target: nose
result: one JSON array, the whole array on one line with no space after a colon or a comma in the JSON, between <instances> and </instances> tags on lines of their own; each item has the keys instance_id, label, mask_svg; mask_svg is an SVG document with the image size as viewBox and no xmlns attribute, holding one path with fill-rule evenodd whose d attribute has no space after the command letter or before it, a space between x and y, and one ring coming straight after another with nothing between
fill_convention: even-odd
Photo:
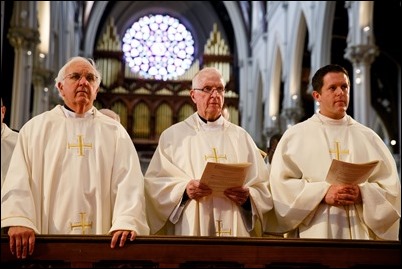
<instances>
[{"instance_id":1,"label":"nose","mask_svg":"<svg viewBox=\"0 0 402 269\"><path fill-rule=\"evenodd\" d=\"M216 96L219 95L217 88L213 88L211 93L211 97L214 93Z\"/></svg>"},{"instance_id":2,"label":"nose","mask_svg":"<svg viewBox=\"0 0 402 269\"><path fill-rule=\"evenodd\" d=\"M336 92L336 94L341 95L345 94L344 93L344 91L341 87L337 87Z\"/></svg>"},{"instance_id":3,"label":"nose","mask_svg":"<svg viewBox=\"0 0 402 269\"><path fill-rule=\"evenodd\" d=\"M80 79L79 80L79 84L84 84L82 83L89 84L89 82L86 77L85 75L81 75ZM84 81L83 79L84 77Z\"/></svg>"}]
</instances>

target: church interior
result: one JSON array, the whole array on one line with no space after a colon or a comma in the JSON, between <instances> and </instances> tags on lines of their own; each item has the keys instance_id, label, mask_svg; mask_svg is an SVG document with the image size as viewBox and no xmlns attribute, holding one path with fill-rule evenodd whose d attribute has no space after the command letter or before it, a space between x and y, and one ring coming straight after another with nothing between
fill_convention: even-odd
<instances>
[{"instance_id":1,"label":"church interior","mask_svg":"<svg viewBox=\"0 0 402 269\"><path fill-rule=\"evenodd\" d=\"M385 1L1 1L1 70L2 98L7 110L4 122L17 131L31 118L62 102L53 82L60 67L70 58L78 55L94 59L102 74L102 80L95 104L98 109L107 108L117 113L136 147L144 172L157 145L160 134L168 127L186 118L197 110L190 99L191 80L195 73L205 66L217 67L226 79L225 105L228 109L231 121L247 130L261 150L265 151L270 137L313 115L317 108L311 95L311 77L318 68L329 63L344 65L351 77L351 98L348 114L361 123L370 127L384 140L394 157L401 177L401 40L398 36L401 23L401 1ZM48 249L55 245L62 248L68 244L73 248L68 255L74 255L74 249L87 253L86 258L72 258L75 266L88 267L94 265L112 267L116 265L103 260L112 259L125 260L118 266L135 267L161 267L190 266L207 268L248 267L272 268L347 267L378 265L393 267L400 264L400 243L369 244L357 241L355 245L342 242L307 242L304 248L296 241L283 242L277 239L263 243L261 238L251 241L199 241L186 238L180 240L140 238L139 247L136 251L133 246L114 257L101 247L102 255L94 253L93 246L107 239L90 238L91 244L82 242L82 238L45 237L39 248L46 259L45 266L66 267L73 263L63 263L63 253ZM197 257L197 262L191 263L191 255L179 252L184 246L194 251L205 246L204 255L210 255L213 262ZM149 245L157 251L164 263L150 263ZM288 249L297 252L294 263L285 259L280 251ZM144 258L136 263L127 260L130 250ZM251 256L247 258L236 257L236 262L227 262L238 253ZM6 239L2 237L2 263L6 245ZM214 246L225 253L220 256L213 250ZM322 258L312 253L324 252ZM338 260L333 253L345 258ZM271 256L262 251L272 251ZM345 251L353 252L354 258ZM268 264L269 259L276 261Z\"/></svg>"},{"instance_id":2,"label":"church interior","mask_svg":"<svg viewBox=\"0 0 402 269\"><path fill-rule=\"evenodd\" d=\"M385 30L399 24L401 6L400 1L392 1L388 4L370 1L317 3L307 1L299 3L267 1L252 2L238 1L195 2L177 1L141 2L77 1L63 2L30 1L19 4L2 2L2 98L8 110L4 121L17 130L30 118L61 102L54 84L55 73L68 58L79 55L95 59L102 70L102 82L96 104L97 108L108 108L117 112L145 161L155 148L160 134L165 128L181 120L194 111L189 95L192 75L204 66L215 66L221 70L227 82L225 101L232 122L240 125L248 131L261 149L265 150L269 137L312 115L317 107L312 98L310 82L313 72L322 65L329 63L339 63L347 68L353 80L352 94L348 113L362 123L374 129L388 145L400 167L400 111L401 106L400 89L400 42ZM158 27L156 40L147 38L142 29L150 29L152 21L160 27L167 27L179 37L174 41ZM136 32L139 25L146 26Z\"/></svg>"}]
</instances>

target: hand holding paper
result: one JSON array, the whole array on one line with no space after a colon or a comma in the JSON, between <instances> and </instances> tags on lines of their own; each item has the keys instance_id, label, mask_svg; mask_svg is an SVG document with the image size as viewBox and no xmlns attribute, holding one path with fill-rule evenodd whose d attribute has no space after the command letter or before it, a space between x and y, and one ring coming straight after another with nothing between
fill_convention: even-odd
<instances>
[{"instance_id":1,"label":"hand holding paper","mask_svg":"<svg viewBox=\"0 0 402 269\"><path fill-rule=\"evenodd\" d=\"M205 168L202 176L200 182L205 184L209 186L213 191L213 195L223 195L223 191L228 188L232 187L243 186L246 177L250 167L252 163L230 163L232 164L224 163L220 163L208 162Z\"/></svg>"},{"instance_id":2,"label":"hand holding paper","mask_svg":"<svg viewBox=\"0 0 402 269\"><path fill-rule=\"evenodd\" d=\"M367 180L379 162L378 160L373 161L365 163L351 163L333 159L326 178L327 182L334 184L359 184Z\"/></svg>"}]
</instances>

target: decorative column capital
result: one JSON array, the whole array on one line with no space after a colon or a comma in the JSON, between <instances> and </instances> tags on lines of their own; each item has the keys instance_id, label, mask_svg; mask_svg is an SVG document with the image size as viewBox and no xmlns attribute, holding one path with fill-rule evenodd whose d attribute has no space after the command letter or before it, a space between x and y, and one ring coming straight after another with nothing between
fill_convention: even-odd
<instances>
[{"instance_id":1,"label":"decorative column capital","mask_svg":"<svg viewBox=\"0 0 402 269\"><path fill-rule=\"evenodd\" d=\"M20 27L11 27L7 35L11 45L15 48L18 49L24 49L33 51L40 42L40 35L38 30L30 28Z\"/></svg>"},{"instance_id":2,"label":"decorative column capital","mask_svg":"<svg viewBox=\"0 0 402 269\"><path fill-rule=\"evenodd\" d=\"M54 74L52 71L44 68L39 67L35 67L33 68L32 79L34 84L42 84L43 82L43 85L48 86L55 82L53 81L52 81Z\"/></svg>"},{"instance_id":3,"label":"decorative column capital","mask_svg":"<svg viewBox=\"0 0 402 269\"><path fill-rule=\"evenodd\" d=\"M350 46L346 48L345 54L344 56L353 63L356 64L363 63L367 64L371 64L374 60L379 54L379 51L377 46L373 45L353 45L355 46Z\"/></svg>"},{"instance_id":4,"label":"decorative column capital","mask_svg":"<svg viewBox=\"0 0 402 269\"><path fill-rule=\"evenodd\" d=\"M303 115L303 109L299 106L293 106L295 107L291 107L283 109L282 114L286 121L288 126L291 125L293 125L299 122Z\"/></svg>"}]
</instances>

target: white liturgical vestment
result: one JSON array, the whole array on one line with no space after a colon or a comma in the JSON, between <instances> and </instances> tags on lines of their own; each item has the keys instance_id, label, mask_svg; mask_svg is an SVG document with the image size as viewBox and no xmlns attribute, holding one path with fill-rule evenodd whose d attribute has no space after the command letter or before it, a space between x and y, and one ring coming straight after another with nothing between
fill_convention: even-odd
<instances>
[{"instance_id":1,"label":"white liturgical vestment","mask_svg":"<svg viewBox=\"0 0 402 269\"><path fill-rule=\"evenodd\" d=\"M263 214L271 210L273 205L268 183L268 171L265 163L257 147L251 137L245 130L221 117L214 122L203 122L196 112L185 120L170 127L164 131L160 137L159 144L152 158L145 176L145 187L147 206L147 213L152 234L168 234L198 236L242 236L247 237L262 234L261 223ZM200 179L207 162L232 163L239 163L248 162L252 163L244 184L249 188L250 194L251 208L248 210L236 204L226 197L219 197L213 194L197 200L188 199L185 203L182 199L188 183L191 179Z\"/></svg>"},{"instance_id":2,"label":"white liturgical vestment","mask_svg":"<svg viewBox=\"0 0 402 269\"><path fill-rule=\"evenodd\" d=\"M11 157L18 138L18 132L15 131L11 129L4 123L3 122L1 129L1 187L2 187L7 173Z\"/></svg>"},{"instance_id":3,"label":"white liturgical vestment","mask_svg":"<svg viewBox=\"0 0 402 269\"><path fill-rule=\"evenodd\" d=\"M277 224L269 223L276 219L268 216L268 221L267 231L276 227L276 231L289 232L288 237L294 236L302 238L397 240L398 239L401 209L401 188L395 160L390 151L378 135L372 130L356 121L347 115L338 121L316 114L307 120L292 127L285 132L277 147L271 164L270 177L271 191L273 195ZM379 159L379 163L366 182L359 184L362 199L362 203L346 206L334 206L322 202L331 184L325 181L332 159L353 163L365 163Z\"/></svg>"},{"instance_id":4,"label":"white liturgical vestment","mask_svg":"<svg viewBox=\"0 0 402 269\"><path fill-rule=\"evenodd\" d=\"M101 113L94 107L82 118L73 118L75 114L58 105L51 110L34 117L21 128L18 140L1 193L1 227L14 226L25 226L31 228L38 234L92 234L105 235L116 230L134 230L140 235L149 235L149 227L146 221L143 177L138 156L132 141L124 127L118 122Z\"/></svg>"}]
</instances>

